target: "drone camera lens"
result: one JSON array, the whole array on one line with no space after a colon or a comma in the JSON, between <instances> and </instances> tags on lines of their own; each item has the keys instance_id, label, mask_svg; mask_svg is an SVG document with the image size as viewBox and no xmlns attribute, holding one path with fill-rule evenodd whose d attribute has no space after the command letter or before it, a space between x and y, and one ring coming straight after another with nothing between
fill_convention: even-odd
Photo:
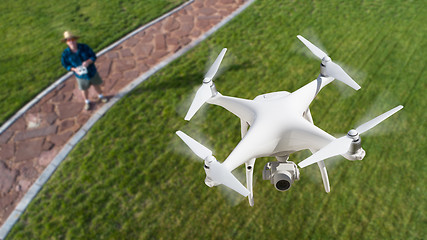
<instances>
[{"instance_id":1,"label":"drone camera lens","mask_svg":"<svg viewBox=\"0 0 427 240\"><path fill-rule=\"evenodd\" d=\"M281 191L285 191L289 189L291 185L290 184L288 181L284 180L281 180L276 183L276 188Z\"/></svg>"}]
</instances>

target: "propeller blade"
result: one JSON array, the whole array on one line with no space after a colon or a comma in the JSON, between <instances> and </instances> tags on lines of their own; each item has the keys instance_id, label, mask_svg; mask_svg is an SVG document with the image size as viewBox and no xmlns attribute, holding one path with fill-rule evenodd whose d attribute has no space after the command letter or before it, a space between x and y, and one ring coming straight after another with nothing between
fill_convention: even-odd
<instances>
[{"instance_id":1,"label":"propeller blade","mask_svg":"<svg viewBox=\"0 0 427 240\"><path fill-rule=\"evenodd\" d=\"M339 80L356 90L358 90L361 88L345 71L337 64L331 61L327 62L326 61L326 65L325 74Z\"/></svg>"},{"instance_id":2,"label":"propeller blade","mask_svg":"<svg viewBox=\"0 0 427 240\"><path fill-rule=\"evenodd\" d=\"M191 119L200 108L208 99L212 97L212 91L210 88L211 84L210 82L216 74L227 50L227 48L223 48L219 55L206 74L202 85L198 90L194 99L184 119L188 121Z\"/></svg>"},{"instance_id":3,"label":"propeller blade","mask_svg":"<svg viewBox=\"0 0 427 240\"><path fill-rule=\"evenodd\" d=\"M231 172L219 162L215 160L210 163L209 168L209 176L213 181L226 186L232 189L245 197L249 195L249 192ZM212 151L207 148L190 137L181 131L177 131L176 133L198 157L204 160L212 155Z\"/></svg>"},{"instance_id":4,"label":"propeller blade","mask_svg":"<svg viewBox=\"0 0 427 240\"><path fill-rule=\"evenodd\" d=\"M361 134L369 130L377 125L389 117L397 112L403 108L402 104L390 110L363 124L356 128L356 131L360 134Z\"/></svg>"},{"instance_id":5,"label":"propeller blade","mask_svg":"<svg viewBox=\"0 0 427 240\"><path fill-rule=\"evenodd\" d=\"M221 62L227 50L227 48L223 48L222 50L215 61L212 65L208 71L205 76L206 79L211 80L215 75L219 68Z\"/></svg>"},{"instance_id":6,"label":"propeller blade","mask_svg":"<svg viewBox=\"0 0 427 240\"><path fill-rule=\"evenodd\" d=\"M248 189L244 187L240 181L225 167L220 163L216 161L213 161L210 165L210 172L209 177L215 182L220 183L232 189L245 197L249 195L249 193Z\"/></svg>"},{"instance_id":7,"label":"propeller blade","mask_svg":"<svg viewBox=\"0 0 427 240\"><path fill-rule=\"evenodd\" d=\"M319 162L323 160L334 156L343 154L347 152L350 146L353 139L350 138L346 136L343 136L343 137L336 139L307 158L298 164L299 167L303 168L314 163L315 163Z\"/></svg>"},{"instance_id":8,"label":"propeller blade","mask_svg":"<svg viewBox=\"0 0 427 240\"><path fill-rule=\"evenodd\" d=\"M212 97L212 92L210 87L208 83L203 83L201 87L199 88L191 105L184 119L188 121L192 118L195 114L208 99Z\"/></svg>"},{"instance_id":9,"label":"propeller blade","mask_svg":"<svg viewBox=\"0 0 427 240\"><path fill-rule=\"evenodd\" d=\"M319 58L322 59L327 56L327 54L321 50L309 41L300 35L297 35L297 38L308 48L309 48L310 51Z\"/></svg>"},{"instance_id":10,"label":"propeller blade","mask_svg":"<svg viewBox=\"0 0 427 240\"><path fill-rule=\"evenodd\" d=\"M345 153L349 150L351 143L354 140L348 136L344 136L333 141L309 157L298 164L302 168L312 164L337 155L341 155ZM403 108L404 107L400 105L361 125L355 129L355 132L359 134L359 135L369 130L377 125L383 121Z\"/></svg>"},{"instance_id":11,"label":"propeller blade","mask_svg":"<svg viewBox=\"0 0 427 240\"><path fill-rule=\"evenodd\" d=\"M176 133L197 156L203 160L210 156L212 156L212 151L207 148L190 137L183 132L181 131L177 131Z\"/></svg>"}]
</instances>

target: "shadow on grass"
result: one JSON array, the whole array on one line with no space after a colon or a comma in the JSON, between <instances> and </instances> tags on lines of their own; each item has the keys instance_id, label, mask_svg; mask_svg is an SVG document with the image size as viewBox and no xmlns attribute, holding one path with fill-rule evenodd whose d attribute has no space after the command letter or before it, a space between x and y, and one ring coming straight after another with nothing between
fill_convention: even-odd
<instances>
[{"instance_id":1,"label":"shadow on grass","mask_svg":"<svg viewBox=\"0 0 427 240\"><path fill-rule=\"evenodd\" d=\"M157 81L156 82L152 81L144 84L139 87L130 93L132 95L138 95L143 94L149 92L156 92L160 90L175 89L177 90L182 89L191 89L202 84L204 76L203 74L188 74L184 76L174 77L169 79ZM229 66L222 70L222 72L237 72L248 69L252 67L252 65L248 60L240 64L234 64ZM221 74L219 73L216 77L217 77Z\"/></svg>"}]
</instances>

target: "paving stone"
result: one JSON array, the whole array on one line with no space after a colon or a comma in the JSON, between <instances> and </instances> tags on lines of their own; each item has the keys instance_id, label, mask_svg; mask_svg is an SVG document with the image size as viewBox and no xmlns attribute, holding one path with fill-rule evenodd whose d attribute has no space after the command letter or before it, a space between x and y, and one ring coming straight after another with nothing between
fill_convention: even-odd
<instances>
[{"instance_id":1,"label":"paving stone","mask_svg":"<svg viewBox=\"0 0 427 240\"><path fill-rule=\"evenodd\" d=\"M65 119L70 117L74 117L78 115L83 109L83 103L70 102L68 103L61 103L57 105L57 107L59 114L59 119Z\"/></svg>"},{"instance_id":2,"label":"paving stone","mask_svg":"<svg viewBox=\"0 0 427 240\"><path fill-rule=\"evenodd\" d=\"M133 37L129 39L124 42L124 46L127 47L132 47L136 45L139 41L140 40L136 37Z\"/></svg>"},{"instance_id":3,"label":"paving stone","mask_svg":"<svg viewBox=\"0 0 427 240\"><path fill-rule=\"evenodd\" d=\"M136 38L140 38L137 40L139 41L139 39L142 39L146 34L146 32L144 31L142 31L136 34L135 35Z\"/></svg>"},{"instance_id":4,"label":"paving stone","mask_svg":"<svg viewBox=\"0 0 427 240\"><path fill-rule=\"evenodd\" d=\"M20 142L16 144L16 149L15 162L20 162L22 161L31 159L39 156L42 150L42 146L44 141L44 139L37 139L33 140L29 140Z\"/></svg>"},{"instance_id":5,"label":"paving stone","mask_svg":"<svg viewBox=\"0 0 427 240\"><path fill-rule=\"evenodd\" d=\"M164 50L160 50L155 52L152 54L152 57L153 59L158 61L165 56L169 54L169 52Z\"/></svg>"},{"instance_id":6,"label":"paving stone","mask_svg":"<svg viewBox=\"0 0 427 240\"><path fill-rule=\"evenodd\" d=\"M47 151L53 148L54 144L53 143L49 141L45 141L42 146L42 150L45 151Z\"/></svg>"},{"instance_id":7,"label":"paving stone","mask_svg":"<svg viewBox=\"0 0 427 240\"><path fill-rule=\"evenodd\" d=\"M192 23L186 23L180 26L182 27L178 30L174 32L172 36L176 36L178 38L184 37L190 35L192 28L193 30L194 24Z\"/></svg>"},{"instance_id":8,"label":"paving stone","mask_svg":"<svg viewBox=\"0 0 427 240\"><path fill-rule=\"evenodd\" d=\"M66 96L65 92L59 92L56 96L52 98L52 102L56 103L63 102L65 100Z\"/></svg>"},{"instance_id":9,"label":"paving stone","mask_svg":"<svg viewBox=\"0 0 427 240\"><path fill-rule=\"evenodd\" d=\"M110 51L106 53L105 56L110 59L114 59L119 58L119 53L116 51Z\"/></svg>"},{"instance_id":10,"label":"paving stone","mask_svg":"<svg viewBox=\"0 0 427 240\"><path fill-rule=\"evenodd\" d=\"M206 0L205 2L205 6L208 7L215 7L215 6L218 2L218 0Z\"/></svg>"},{"instance_id":11,"label":"paving stone","mask_svg":"<svg viewBox=\"0 0 427 240\"><path fill-rule=\"evenodd\" d=\"M172 17L170 18L166 21L166 22L164 26L164 28L167 32L171 32L176 30L180 27L180 23L173 17Z\"/></svg>"},{"instance_id":12,"label":"paving stone","mask_svg":"<svg viewBox=\"0 0 427 240\"><path fill-rule=\"evenodd\" d=\"M177 46L173 46L172 51L173 52L175 53L181 49L183 47L180 45L175 45Z\"/></svg>"},{"instance_id":13,"label":"paving stone","mask_svg":"<svg viewBox=\"0 0 427 240\"><path fill-rule=\"evenodd\" d=\"M174 45L174 46L178 45L179 42L178 39L179 38L167 36L166 39L166 43L169 47L169 45Z\"/></svg>"},{"instance_id":14,"label":"paving stone","mask_svg":"<svg viewBox=\"0 0 427 240\"><path fill-rule=\"evenodd\" d=\"M219 20L223 19L219 16L215 15L216 16L200 16L196 19L199 20L208 20L211 24L215 24L219 22L221 21Z\"/></svg>"},{"instance_id":15,"label":"paving stone","mask_svg":"<svg viewBox=\"0 0 427 240\"><path fill-rule=\"evenodd\" d=\"M5 160L11 159L13 157L15 152L15 148L13 143L9 143L11 144L1 144L0 147L0 159Z\"/></svg>"},{"instance_id":16,"label":"paving stone","mask_svg":"<svg viewBox=\"0 0 427 240\"><path fill-rule=\"evenodd\" d=\"M35 179L37 178L39 174L35 167L33 166L33 162L31 161L24 161L23 163L19 165L20 173L21 176L27 179Z\"/></svg>"},{"instance_id":17,"label":"paving stone","mask_svg":"<svg viewBox=\"0 0 427 240\"><path fill-rule=\"evenodd\" d=\"M106 78L110 73L112 62L113 61L109 58L105 57L103 58L101 63L97 63L97 69L99 74L101 78ZM99 60L96 62L101 61L102 60L100 60Z\"/></svg>"},{"instance_id":18,"label":"paving stone","mask_svg":"<svg viewBox=\"0 0 427 240\"><path fill-rule=\"evenodd\" d=\"M132 71L128 71L123 74L123 75L126 81L127 80L132 80L138 77L139 75L139 71L137 70L130 70Z\"/></svg>"},{"instance_id":19,"label":"paving stone","mask_svg":"<svg viewBox=\"0 0 427 240\"><path fill-rule=\"evenodd\" d=\"M55 135L50 136L48 139L57 146L61 146L63 145L70 139L73 134L73 132L72 131L68 131L66 132L61 134Z\"/></svg>"},{"instance_id":20,"label":"paving stone","mask_svg":"<svg viewBox=\"0 0 427 240\"><path fill-rule=\"evenodd\" d=\"M150 44L143 44L139 43L133 50L133 51L135 55L138 59L143 59L149 57L149 56L152 52L154 47Z\"/></svg>"},{"instance_id":21,"label":"paving stone","mask_svg":"<svg viewBox=\"0 0 427 240\"><path fill-rule=\"evenodd\" d=\"M2 195L7 193L12 187L13 183L14 183L17 176L18 176L18 172L17 170L9 169L5 163L1 161L0 162L0 194Z\"/></svg>"},{"instance_id":22,"label":"paving stone","mask_svg":"<svg viewBox=\"0 0 427 240\"><path fill-rule=\"evenodd\" d=\"M56 147L49 150L43 151L42 152L39 157L37 163L38 165L44 167L48 166L50 162L54 159L57 154L59 150L57 149L60 149ZM53 146L53 143L52 144Z\"/></svg>"},{"instance_id":23,"label":"paving stone","mask_svg":"<svg viewBox=\"0 0 427 240\"><path fill-rule=\"evenodd\" d=\"M179 16L175 19L178 21L182 24L188 24L189 22L193 22L194 20L194 16L185 15L183 16Z\"/></svg>"},{"instance_id":24,"label":"paving stone","mask_svg":"<svg viewBox=\"0 0 427 240\"><path fill-rule=\"evenodd\" d=\"M26 111L26 113L33 113L35 114L40 112L41 111L40 106L36 105L34 106L33 106Z\"/></svg>"},{"instance_id":25,"label":"paving stone","mask_svg":"<svg viewBox=\"0 0 427 240\"><path fill-rule=\"evenodd\" d=\"M69 101L79 103L83 104L84 102L84 98L81 92L78 88L79 87L76 87L73 92L73 96L72 100ZM90 90L89 92L91 92Z\"/></svg>"},{"instance_id":26,"label":"paving stone","mask_svg":"<svg viewBox=\"0 0 427 240\"><path fill-rule=\"evenodd\" d=\"M44 103L40 108L40 112L44 113L48 113L53 112L54 108L54 104L48 103Z\"/></svg>"},{"instance_id":27,"label":"paving stone","mask_svg":"<svg viewBox=\"0 0 427 240\"><path fill-rule=\"evenodd\" d=\"M139 71L141 73L145 72L149 70L149 67L145 64L143 63L138 65Z\"/></svg>"},{"instance_id":28,"label":"paving stone","mask_svg":"<svg viewBox=\"0 0 427 240\"><path fill-rule=\"evenodd\" d=\"M18 118L9 128L9 130L24 130L26 128L26 124L25 120L22 116Z\"/></svg>"},{"instance_id":29,"label":"paving stone","mask_svg":"<svg viewBox=\"0 0 427 240\"><path fill-rule=\"evenodd\" d=\"M40 100L39 103L42 104L48 101L57 94L57 91L56 90L52 90Z\"/></svg>"},{"instance_id":30,"label":"paving stone","mask_svg":"<svg viewBox=\"0 0 427 240\"><path fill-rule=\"evenodd\" d=\"M14 191L12 191L8 194L3 195L5 196L1 196L0 207L0 216L2 216L2 219L8 218L6 217L10 215L13 210L13 208L18 199L19 195L19 193Z\"/></svg>"},{"instance_id":31,"label":"paving stone","mask_svg":"<svg viewBox=\"0 0 427 240\"><path fill-rule=\"evenodd\" d=\"M200 30L204 32L208 30L209 28L210 30L211 22L210 24L210 19L205 18L201 18L199 17L196 22L196 27L200 29Z\"/></svg>"},{"instance_id":32,"label":"paving stone","mask_svg":"<svg viewBox=\"0 0 427 240\"><path fill-rule=\"evenodd\" d=\"M63 132L63 131L68 129L74 126L75 123L74 119L69 119L62 121L60 124L59 132Z\"/></svg>"},{"instance_id":33,"label":"paving stone","mask_svg":"<svg viewBox=\"0 0 427 240\"><path fill-rule=\"evenodd\" d=\"M158 59L152 58L151 57L147 59L146 58L145 63L150 67L151 67L155 65L158 61Z\"/></svg>"},{"instance_id":34,"label":"paving stone","mask_svg":"<svg viewBox=\"0 0 427 240\"><path fill-rule=\"evenodd\" d=\"M216 10L212 8L208 7L203 7L205 8L201 8L199 11L199 12L201 15L210 16L216 13Z\"/></svg>"},{"instance_id":35,"label":"paving stone","mask_svg":"<svg viewBox=\"0 0 427 240\"><path fill-rule=\"evenodd\" d=\"M56 120L58 117L55 112L49 112L46 116L45 118L48 124L53 124Z\"/></svg>"},{"instance_id":36,"label":"paving stone","mask_svg":"<svg viewBox=\"0 0 427 240\"><path fill-rule=\"evenodd\" d=\"M53 125L49 125L51 126L48 126L36 129L23 131L17 133L14 139L15 142L21 141L29 139L43 137L56 133L57 129L57 126Z\"/></svg>"},{"instance_id":37,"label":"paving stone","mask_svg":"<svg viewBox=\"0 0 427 240\"><path fill-rule=\"evenodd\" d=\"M90 115L88 114L80 114L77 119L77 123L80 127L81 126L90 118Z\"/></svg>"},{"instance_id":38,"label":"paving stone","mask_svg":"<svg viewBox=\"0 0 427 240\"><path fill-rule=\"evenodd\" d=\"M191 5L196 8L200 8L204 7L204 1L197 0Z\"/></svg>"},{"instance_id":39,"label":"paving stone","mask_svg":"<svg viewBox=\"0 0 427 240\"><path fill-rule=\"evenodd\" d=\"M27 129L31 129L38 128L40 125L42 121L42 120L39 113L28 113L24 115L26 120Z\"/></svg>"},{"instance_id":40,"label":"paving stone","mask_svg":"<svg viewBox=\"0 0 427 240\"><path fill-rule=\"evenodd\" d=\"M118 82L123 79L123 74L120 72L113 72L109 77L109 81L106 82L104 89L107 91L111 90L115 85Z\"/></svg>"},{"instance_id":41,"label":"paving stone","mask_svg":"<svg viewBox=\"0 0 427 240\"><path fill-rule=\"evenodd\" d=\"M199 30L193 30L190 35L190 36L194 38L199 38L197 37L201 36L202 32Z\"/></svg>"},{"instance_id":42,"label":"paving stone","mask_svg":"<svg viewBox=\"0 0 427 240\"><path fill-rule=\"evenodd\" d=\"M120 55L124 58L133 56L133 55L130 49L129 48L125 48L120 51Z\"/></svg>"},{"instance_id":43,"label":"paving stone","mask_svg":"<svg viewBox=\"0 0 427 240\"><path fill-rule=\"evenodd\" d=\"M219 1L223 4L232 4L236 1L232 0L221 0Z\"/></svg>"},{"instance_id":44,"label":"paving stone","mask_svg":"<svg viewBox=\"0 0 427 240\"><path fill-rule=\"evenodd\" d=\"M152 41L153 39L153 35L151 34L147 35L146 35L143 37L141 42L146 43L148 43Z\"/></svg>"},{"instance_id":45,"label":"paving stone","mask_svg":"<svg viewBox=\"0 0 427 240\"><path fill-rule=\"evenodd\" d=\"M135 67L135 60L131 58L127 58L125 59L117 59L113 61L113 69L115 69L115 71L122 72L132 69Z\"/></svg>"},{"instance_id":46,"label":"paving stone","mask_svg":"<svg viewBox=\"0 0 427 240\"><path fill-rule=\"evenodd\" d=\"M163 21L159 21L159 22L154 23L156 24L151 25L150 30L153 30L157 32L161 29L163 25Z\"/></svg>"},{"instance_id":47,"label":"paving stone","mask_svg":"<svg viewBox=\"0 0 427 240\"><path fill-rule=\"evenodd\" d=\"M154 36L155 45L155 49L158 50L166 50L166 46L165 35L161 34Z\"/></svg>"},{"instance_id":48,"label":"paving stone","mask_svg":"<svg viewBox=\"0 0 427 240\"><path fill-rule=\"evenodd\" d=\"M26 179L22 179L18 181L19 191L26 192L29 188L31 185L31 181L30 181Z\"/></svg>"},{"instance_id":49,"label":"paving stone","mask_svg":"<svg viewBox=\"0 0 427 240\"><path fill-rule=\"evenodd\" d=\"M183 46L184 46L190 43L191 41L191 39L189 38L182 38L179 42L180 45Z\"/></svg>"},{"instance_id":50,"label":"paving stone","mask_svg":"<svg viewBox=\"0 0 427 240\"><path fill-rule=\"evenodd\" d=\"M74 86L75 81L66 81L62 84L64 85L62 89L61 90L62 92L66 92L71 91L74 89L75 85Z\"/></svg>"},{"instance_id":51,"label":"paving stone","mask_svg":"<svg viewBox=\"0 0 427 240\"><path fill-rule=\"evenodd\" d=\"M0 144L4 144L7 143L7 142L11 137L14 133L14 132L15 131L7 130L1 134L0 137Z\"/></svg>"}]
</instances>

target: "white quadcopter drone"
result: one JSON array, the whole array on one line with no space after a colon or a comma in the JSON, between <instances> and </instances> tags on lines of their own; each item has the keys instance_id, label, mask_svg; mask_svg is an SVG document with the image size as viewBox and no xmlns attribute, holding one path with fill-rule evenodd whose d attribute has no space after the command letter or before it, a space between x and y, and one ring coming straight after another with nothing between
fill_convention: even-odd
<instances>
[{"instance_id":1,"label":"white quadcopter drone","mask_svg":"<svg viewBox=\"0 0 427 240\"><path fill-rule=\"evenodd\" d=\"M311 103L322 88L336 79L357 90L361 88L340 66L335 63L321 50L303 37L299 35L297 37L307 46L312 53L322 60L319 77L311 82L292 93L284 91L269 93L258 96L253 100L224 96L217 91L212 80L218 69L227 49L223 49L205 76L202 86L198 90L187 114L184 119L189 121L205 102L221 106L241 118L241 131L242 139L228 157L221 163L216 160L211 151L181 131L175 132L199 158L204 159L204 167L206 174L205 184L210 187L222 184L248 198L250 206L254 206L253 193L253 171L256 158L263 157L276 157L277 161L267 163L263 170L263 180L269 180L279 192L289 190L294 181L299 180L299 169L294 162L288 161L289 155L300 150L308 149L314 154L297 164L302 168L317 163L320 170L324 186L326 192L330 192L330 186L324 160L333 156L340 155L349 160L363 160L365 153L361 146L361 140L359 135L369 130L404 107L400 105L381 115L349 131L347 135L340 138L336 138L314 125L309 108ZM244 163L246 168L246 187L233 175L232 171Z\"/></svg>"}]
</instances>

